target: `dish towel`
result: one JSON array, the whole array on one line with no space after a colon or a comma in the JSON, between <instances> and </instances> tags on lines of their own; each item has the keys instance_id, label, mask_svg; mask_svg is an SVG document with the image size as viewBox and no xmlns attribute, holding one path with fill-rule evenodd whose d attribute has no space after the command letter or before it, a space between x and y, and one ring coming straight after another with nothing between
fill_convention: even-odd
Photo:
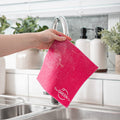
<instances>
[{"instance_id":1,"label":"dish towel","mask_svg":"<svg viewBox=\"0 0 120 120\"><path fill-rule=\"evenodd\" d=\"M49 49L47 54L46 56L40 72L37 78L37 79L43 88L53 97L66 107L68 107L73 98L79 89L83 84L89 77L92 73L96 71L98 67L90 60L74 45L69 41L67 40L65 41L60 42L58 41L54 41L54 42Z\"/></svg>"}]
</instances>

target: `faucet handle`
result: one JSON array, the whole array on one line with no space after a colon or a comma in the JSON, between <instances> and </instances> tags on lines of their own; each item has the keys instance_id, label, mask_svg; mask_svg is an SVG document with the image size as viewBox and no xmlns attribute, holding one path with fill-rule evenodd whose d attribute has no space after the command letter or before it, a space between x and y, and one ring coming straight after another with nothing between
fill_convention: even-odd
<instances>
[{"instance_id":1,"label":"faucet handle","mask_svg":"<svg viewBox=\"0 0 120 120\"><path fill-rule=\"evenodd\" d=\"M57 17L55 17L52 28L56 30L57 30L57 26L59 22L61 22L63 30L63 33L68 36L69 36L69 34L68 25L66 20L65 17L61 16Z\"/></svg>"}]
</instances>

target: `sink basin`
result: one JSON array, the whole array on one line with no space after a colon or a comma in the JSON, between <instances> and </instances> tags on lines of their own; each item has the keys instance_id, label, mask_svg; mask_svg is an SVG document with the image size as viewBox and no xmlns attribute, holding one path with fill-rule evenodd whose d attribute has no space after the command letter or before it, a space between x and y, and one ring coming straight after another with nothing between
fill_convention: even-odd
<instances>
[{"instance_id":1,"label":"sink basin","mask_svg":"<svg viewBox=\"0 0 120 120\"><path fill-rule=\"evenodd\" d=\"M4 109L0 111L1 118L0 119L1 120L6 120L4 119L11 120L120 120L120 108L115 108L99 106L88 105L80 104L72 104L67 108L64 107L60 105L60 106L53 108L55 107L43 106L36 105L22 104L24 105L20 105L9 108Z\"/></svg>"},{"instance_id":2,"label":"sink basin","mask_svg":"<svg viewBox=\"0 0 120 120\"><path fill-rule=\"evenodd\" d=\"M44 106L38 105L24 104L19 104L21 105L16 105L11 107L7 107L2 109L0 109L0 120L7 120L5 119L10 120L13 118L16 118L17 119L22 116L27 115L29 112L29 114L32 113L36 112L37 111L41 112L46 110L49 109L51 108L49 108ZM22 120L21 118L20 120Z\"/></svg>"},{"instance_id":3,"label":"sink basin","mask_svg":"<svg viewBox=\"0 0 120 120\"><path fill-rule=\"evenodd\" d=\"M51 106L42 105L38 104L40 105L31 104L27 104L23 98L15 96L1 95L0 96L0 120L13 120L11 119L18 120L24 120L28 114L28 116L33 116L33 114L42 113L43 111L50 110L51 108Z\"/></svg>"},{"instance_id":4,"label":"sink basin","mask_svg":"<svg viewBox=\"0 0 120 120\"><path fill-rule=\"evenodd\" d=\"M20 105L18 105L6 108L2 109L0 109L0 120L2 119L2 120L14 117L19 116L25 114L32 112L31 111L30 105L24 104Z\"/></svg>"},{"instance_id":5,"label":"sink basin","mask_svg":"<svg viewBox=\"0 0 120 120\"><path fill-rule=\"evenodd\" d=\"M51 110L41 113L40 113L36 115L30 116L26 119L24 120L120 120L120 109L112 109L107 107L91 106L78 105L80 104L76 105L72 105L68 108L66 108L62 107Z\"/></svg>"}]
</instances>

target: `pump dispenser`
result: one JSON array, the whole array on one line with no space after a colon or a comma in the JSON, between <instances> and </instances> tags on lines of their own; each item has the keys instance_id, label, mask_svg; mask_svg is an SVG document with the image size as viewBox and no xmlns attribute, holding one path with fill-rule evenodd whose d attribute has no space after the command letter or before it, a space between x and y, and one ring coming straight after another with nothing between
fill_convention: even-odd
<instances>
[{"instance_id":1,"label":"pump dispenser","mask_svg":"<svg viewBox=\"0 0 120 120\"><path fill-rule=\"evenodd\" d=\"M90 57L90 41L91 40L87 39L87 34L86 36L88 28L83 27L83 28L80 29L81 33L80 39L76 40L75 44L77 48L79 48L89 59Z\"/></svg>"},{"instance_id":2,"label":"pump dispenser","mask_svg":"<svg viewBox=\"0 0 120 120\"><path fill-rule=\"evenodd\" d=\"M98 32L102 32L100 31L105 30L101 27L96 27L95 30L95 35L96 33L95 38L101 39L101 34Z\"/></svg>"},{"instance_id":3,"label":"pump dispenser","mask_svg":"<svg viewBox=\"0 0 120 120\"><path fill-rule=\"evenodd\" d=\"M81 34L80 38L85 39L87 39L87 35L86 37L87 32L87 28L81 28Z\"/></svg>"},{"instance_id":4,"label":"pump dispenser","mask_svg":"<svg viewBox=\"0 0 120 120\"><path fill-rule=\"evenodd\" d=\"M96 36L95 34L95 39L93 39L90 43L90 58L97 66L98 64L98 70L95 72L106 72L107 70L107 46L106 48L105 43L104 45L100 39L101 39L101 34L98 33L104 29L101 27L97 27L95 28L95 32Z\"/></svg>"}]
</instances>

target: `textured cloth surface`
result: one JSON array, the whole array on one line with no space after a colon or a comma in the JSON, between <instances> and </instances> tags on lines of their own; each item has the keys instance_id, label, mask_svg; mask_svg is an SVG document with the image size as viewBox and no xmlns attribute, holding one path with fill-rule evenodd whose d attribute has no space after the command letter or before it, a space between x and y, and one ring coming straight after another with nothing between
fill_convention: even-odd
<instances>
[{"instance_id":1,"label":"textured cloth surface","mask_svg":"<svg viewBox=\"0 0 120 120\"><path fill-rule=\"evenodd\" d=\"M54 42L48 51L47 55L46 56L40 72L37 78L42 87L52 96L62 104L66 107L68 107L68 106L79 89L82 85L89 77L93 72L95 72L98 67L85 56L78 48L73 45L70 41L67 40L62 42L56 41L54 41Z\"/></svg>"}]
</instances>

